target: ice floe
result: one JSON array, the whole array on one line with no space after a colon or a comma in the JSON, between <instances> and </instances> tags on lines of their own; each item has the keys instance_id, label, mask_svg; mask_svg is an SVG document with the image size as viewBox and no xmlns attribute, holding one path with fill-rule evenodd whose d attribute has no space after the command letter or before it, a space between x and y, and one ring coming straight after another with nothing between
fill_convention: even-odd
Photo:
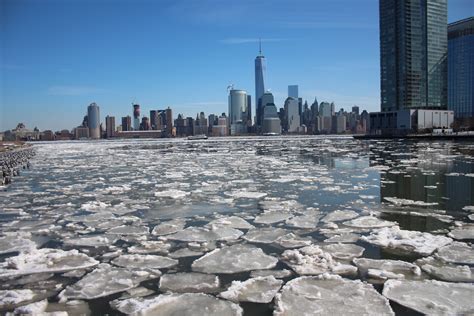
<instances>
[{"instance_id":1,"label":"ice floe","mask_svg":"<svg viewBox=\"0 0 474 316\"><path fill-rule=\"evenodd\" d=\"M192 267L193 271L208 273L213 273L230 274L247 271L263 269L271 269L275 267L278 261L278 259L272 256L266 255L263 250L254 246L238 244L230 246L216 249L193 262Z\"/></svg>"},{"instance_id":2,"label":"ice floe","mask_svg":"<svg viewBox=\"0 0 474 316\"><path fill-rule=\"evenodd\" d=\"M418 206L422 207L427 206L435 206L439 204L436 202L432 202L416 201L408 199L404 199L393 197L386 197L383 199L395 205L402 206Z\"/></svg>"},{"instance_id":3,"label":"ice floe","mask_svg":"<svg viewBox=\"0 0 474 316\"><path fill-rule=\"evenodd\" d=\"M0 254L3 254L15 252L22 252L31 250L36 248L36 243L29 239L19 236L15 234L10 236L0 237Z\"/></svg>"},{"instance_id":4,"label":"ice floe","mask_svg":"<svg viewBox=\"0 0 474 316\"><path fill-rule=\"evenodd\" d=\"M209 228L203 227L188 227L183 230L170 235L165 236L169 239L174 240L188 242L206 242L220 240L234 240L239 238L243 233L242 231L235 229L231 227L223 226L214 226Z\"/></svg>"},{"instance_id":5,"label":"ice floe","mask_svg":"<svg viewBox=\"0 0 474 316\"><path fill-rule=\"evenodd\" d=\"M329 213L325 216L322 219L323 222L334 222L348 220L358 217L360 215L356 212L351 210L336 210L334 211Z\"/></svg>"},{"instance_id":6,"label":"ice floe","mask_svg":"<svg viewBox=\"0 0 474 316\"><path fill-rule=\"evenodd\" d=\"M205 274L193 272L187 273L164 274L160 279L159 287L162 292L169 291L179 293L200 293L198 292L207 293L213 293L219 291L220 287L220 281L218 277L214 275L210 274Z\"/></svg>"},{"instance_id":7,"label":"ice floe","mask_svg":"<svg viewBox=\"0 0 474 316\"><path fill-rule=\"evenodd\" d=\"M447 262L461 264L474 264L474 245L469 245L463 242L454 242L438 249L436 256Z\"/></svg>"},{"instance_id":8,"label":"ice floe","mask_svg":"<svg viewBox=\"0 0 474 316\"><path fill-rule=\"evenodd\" d=\"M325 234L330 238L325 239L324 242L331 243L354 243L358 241L360 237L360 235L353 233L344 233L340 234L335 234L331 236L332 235Z\"/></svg>"},{"instance_id":9,"label":"ice floe","mask_svg":"<svg viewBox=\"0 0 474 316\"><path fill-rule=\"evenodd\" d=\"M416 262L421 268L425 272L430 275L434 278L439 280L451 282L474 282L474 269L466 265L460 265L450 264L443 261L437 258L432 257L428 257L417 260Z\"/></svg>"},{"instance_id":10,"label":"ice floe","mask_svg":"<svg viewBox=\"0 0 474 316\"><path fill-rule=\"evenodd\" d=\"M251 229L255 227L249 223L244 219L240 217L236 216L229 216L227 217L223 217L213 220L207 224L209 225L207 226L218 226L220 225L230 227L236 229Z\"/></svg>"},{"instance_id":11,"label":"ice floe","mask_svg":"<svg viewBox=\"0 0 474 316\"><path fill-rule=\"evenodd\" d=\"M453 238L457 240L474 240L474 224L465 224L465 225L458 227L455 228L448 233L448 236Z\"/></svg>"},{"instance_id":12,"label":"ice floe","mask_svg":"<svg viewBox=\"0 0 474 316\"><path fill-rule=\"evenodd\" d=\"M394 315L387 299L381 295L369 284L364 283L358 280L349 280L336 276L327 276L323 277L300 277L292 280L284 285L281 292L276 295L274 316L308 315L312 314L329 315Z\"/></svg>"},{"instance_id":13,"label":"ice floe","mask_svg":"<svg viewBox=\"0 0 474 316\"><path fill-rule=\"evenodd\" d=\"M268 276L264 277L255 277L242 282L238 281L233 281L230 287L225 291L220 293L219 296L228 300L235 302L270 303L283 284L283 281L275 279L273 276Z\"/></svg>"},{"instance_id":14,"label":"ice floe","mask_svg":"<svg viewBox=\"0 0 474 316\"><path fill-rule=\"evenodd\" d=\"M268 211L270 212L265 212L255 218L254 222L260 224L271 224L280 222L292 217L293 216L291 213L276 211Z\"/></svg>"},{"instance_id":15,"label":"ice floe","mask_svg":"<svg viewBox=\"0 0 474 316\"><path fill-rule=\"evenodd\" d=\"M397 225L397 223L395 222L383 220L376 217L370 216L363 216L352 220L343 222L343 224L350 227L359 228L376 228L389 227Z\"/></svg>"},{"instance_id":16,"label":"ice floe","mask_svg":"<svg viewBox=\"0 0 474 316\"><path fill-rule=\"evenodd\" d=\"M407 262L399 260L381 259L357 258L353 260L354 264L358 267L360 275L364 278L369 279L375 280L400 279L411 279L415 278L420 277L421 273L420 269L417 265Z\"/></svg>"},{"instance_id":17,"label":"ice floe","mask_svg":"<svg viewBox=\"0 0 474 316\"><path fill-rule=\"evenodd\" d=\"M172 267L178 265L178 260L173 259L166 257L155 255L129 254L125 254L118 257L111 261L112 264L122 267L126 268L149 269L164 269Z\"/></svg>"},{"instance_id":18,"label":"ice floe","mask_svg":"<svg viewBox=\"0 0 474 316\"><path fill-rule=\"evenodd\" d=\"M68 246L74 246L95 247L103 247L108 246L112 244L117 240L113 238L100 235L96 235L98 236L88 236L76 238L68 238L63 240L63 243Z\"/></svg>"},{"instance_id":19,"label":"ice floe","mask_svg":"<svg viewBox=\"0 0 474 316\"><path fill-rule=\"evenodd\" d=\"M185 197L191 193L180 190L171 189L169 190L155 192L155 197L164 197L174 199L180 199Z\"/></svg>"},{"instance_id":20,"label":"ice floe","mask_svg":"<svg viewBox=\"0 0 474 316\"><path fill-rule=\"evenodd\" d=\"M361 240L381 247L389 251L405 255L410 254L415 254L423 256L427 256L433 253L437 249L446 245L452 242L452 239L444 236L439 236L424 232L414 231L402 230L397 226L392 227L386 227L372 233L368 236L362 236Z\"/></svg>"},{"instance_id":21,"label":"ice floe","mask_svg":"<svg viewBox=\"0 0 474 316\"><path fill-rule=\"evenodd\" d=\"M76 283L67 287L59 296L66 299L94 299L125 291L136 287L142 282L146 280L157 278L161 275L156 271L151 272L139 269L130 270L123 268L117 268L110 265L102 263L94 270Z\"/></svg>"},{"instance_id":22,"label":"ice floe","mask_svg":"<svg viewBox=\"0 0 474 316\"><path fill-rule=\"evenodd\" d=\"M288 230L282 228L267 227L263 228L256 228L248 231L243 237L246 241L257 243L271 243L275 242L280 238L288 234Z\"/></svg>"},{"instance_id":23,"label":"ice floe","mask_svg":"<svg viewBox=\"0 0 474 316\"><path fill-rule=\"evenodd\" d=\"M383 295L399 304L424 314L431 315L467 315L473 313L474 284L458 283L450 283L433 280L416 281L412 280L389 280L384 284Z\"/></svg>"},{"instance_id":24,"label":"ice floe","mask_svg":"<svg viewBox=\"0 0 474 316\"><path fill-rule=\"evenodd\" d=\"M354 258L359 257L363 254L365 249L363 247L352 244L336 243L332 243L334 244L328 244L321 247L324 251L329 253L331 254L333 258L344 260L351 260Z\"/></svg>"},{"instance_id":25,"label":"ice floe","mask_svg":"<svg viewBox=\"0 0 474 316\"><path fill-rule=\"evenodd\" d=\"M15 289L10 290L0 290L0 310L10 309L20 305L26 304L33 301L39 298L40 294L29 289Z\"/></svg>"},{"instance_id":26,"label":"ice floe","mask_svg":"<svg viewBox=\"0 0 474 316\"><path fill-rule=\"evenodd\" d=\"M90 257L75 250L66 251L58 249L43 248L26 253L21 253L17 256L8 258L2 263L0 265L0 278L10 277L14 277L31 274L42 273L56 273L74 270L91 268L99 264L98 261Z\"/></svg>"},{"instance_id":27,"label":"ice floe","mask_svg":"<svg viewBox=\"0 0 474 316\"><path fill-rule=\"evenodd\" d=\"M312 245L297 249L284 251L281 256L281 260L299 275L317 275L331 272L344 275L350 275L357 272L357 267L347 264L342 264L334 260L330 253L323 251L318 245Z\"/></svg>"},{"instance_id":28,"label":"ice floe","mask_svg":"<svg viewBox=\"0 0 474 316\"><path fill-rule=\"evenodd\" d=\"M169 221L163 222L156 226L154 228L152 231L152 235L158 235L158 236L171 234L183 230L186 224L186 220L184 219L174 219Z\"/></svg>"},{"instance_id":29,"label":"ice floe","mask_svg":"<svg viewBox=\"0 0 474 316\"><path fill-rule=\"evenodd\" d=\"M186 293L184 294L165 294L152 298L147 299L137 298L132 298L124 300L116 300L111 302L111 306L125 314L131 315L152 316L169 316L173 315L188 316L200 315L219 316L241 316L244 312L239 305L226 300L222 300L210 295L199 293Z\"/></svg>"}]
</instances>

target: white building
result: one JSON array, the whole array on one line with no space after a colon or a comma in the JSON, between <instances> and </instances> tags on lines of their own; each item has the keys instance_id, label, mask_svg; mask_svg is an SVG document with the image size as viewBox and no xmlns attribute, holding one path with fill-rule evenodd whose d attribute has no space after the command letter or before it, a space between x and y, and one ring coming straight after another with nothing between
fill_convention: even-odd
<instances>
[{"instance_id":1,"label":"white building","mask_svg":"<svg viewBox=\"0 0 474 316\"><path fill-rule=\"evenodd\" d=\"M299 128L300 124L299 105L298 100L290 97L288 97L285 102L284 106L286 115L287 125L288 130L286 131L289 133L297 133Z\"/></svg>"}]
</instances>

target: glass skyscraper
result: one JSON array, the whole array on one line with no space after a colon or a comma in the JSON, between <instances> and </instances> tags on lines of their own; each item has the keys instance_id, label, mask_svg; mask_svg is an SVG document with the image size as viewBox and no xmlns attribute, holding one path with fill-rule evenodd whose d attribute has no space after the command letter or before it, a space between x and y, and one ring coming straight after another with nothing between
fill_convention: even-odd
<instances>
[{"instance_id":1,"label":"glass skyscraper","mask_svg":"<svg viewBox=\"0 0 474 316\"><path fill-rule=\"evenodd\" d=\"M265 92L265 81L266 65L265 58L262 54L261 49L261 44L259 54L255 59L255 94L256 116L256 124L259 128L262 124L263 120L263 106L260 100Z\"/></svg>"},{"instance_id":2,"label":"glass skyscraper","mask_svg":"<svg viewBox=\"0 0 474 316\"><path fill-rule=\"evenodd\" d=\"M396 111L406 109L447 109L447 0L380 0L379 4L380 16L381 85L381 112Z\"/></svg>"},{"instance_id":3,"label":"glass skyscraper","mask_svg":"<svg viewBox=\"0 0 474 316\"><path fill-rule=\"evenodd\" d=\"M448 101L449 109L454 111L455 118L463 118L474 117L474 26L474 17L473 17L450 24L448 28Z\"/></svg>"}]
</instances>

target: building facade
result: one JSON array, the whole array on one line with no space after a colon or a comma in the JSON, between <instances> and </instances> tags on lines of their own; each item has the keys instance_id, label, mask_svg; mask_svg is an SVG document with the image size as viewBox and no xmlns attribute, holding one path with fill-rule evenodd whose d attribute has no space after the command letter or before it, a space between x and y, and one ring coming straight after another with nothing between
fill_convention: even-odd
<instances>
[{"instance_id":1,"label":"building facade","mask_svg":"<svg viewBox=\"0 0 474 316\"><path fill-rule=\"evenodd\" d=\"M265 91L265 85L266 63L265 58L262 54L261 49L261 45L260 47L259 55L255 59L255 95L256 117L256 123L257 127L261 126L263 119L263 110L264 104L262 104L261 99Z\"/></svg>"},{"instance_id":2,"label":"building facade","mask_svg":"<svg viewBox=\"0 0 474 316\"><path fill-rule=\"evenodd\" d=\"M474 119L474 28L474 17L466 19L448 25L448 105L449 109L454 111L455 118L469 118Z\"/></svg>"},{"instance_id":3,"label":"building facade","mask_svg":"<svg viewBox=\"0 0 474 316\"><path fill-rule=\"evenodd\" d=\"M286 122L287 132L290 133L296 133L299 131L300 123L299 104L298 99L292 98L293 97L288 97L285 102L285 104Z\"/></svg>"},{"instance_id":4,"label":"building facade","mask_svg":"<svg viewBox=\"0 0 474 316\"><path fill-rule=\"evenodd\" d=\"M140 105L138 104L133 104L133 129L135 130L139 130L140 128Z\"/></svg>"},{"instance_id":5,"label":"building facade","mask_svg":"<svg viewBox=\"0 0 474 316\"><path fill-rule=\"evenodd\" d=\"M381 112L396 111L406 109L447 109L447 0L379 0L380 22Z\"/></svg>"},{"instance_id":6,"label":"building facade","mask_svg":"<svg viewBox=\"0 0 474 316\"><path fill-rule=\"evenodd\" d=\"M106 136L107 138L111 138L115 136L115 117L111 116L107 116L106 119Z\"/></svg>"},{"instance_id":7,"label":"building facade","mask_svg":"<svg viewBox=\"0 0 474 316\"><path fill-rule=\"evenodd\" d=\"M131 131L132 129L131 121L131 117L129 116L125 116L127 117L122 117L122 131Z\"/></svg>"},{"instance_id":8,"label":"building facade","mask_svg":"<svg viewBox=\"0 0 474 316\"><path fill-rule=\"evenodd\" d=\"M243 90L232 89L229 91L228 104L229 122L231 131L231 135L238 135L247 133L249 113L247 92Z\"/></svg>"},{"instance_id":9,"label":"building facade","mask_svg":"<svg viewBox=\"0 0 474 316\"><path fill-rule=\"evenodd\" d=\"M298 85L289 85L288 88L288 97L291 97L298 100L299 97L298 93Z\"/></svg>"},{"instance_id":10,"label":"building facade","mask_svg":"<svg viewBox=\"0 0 474 316\"><path fill-rule=\"evenodd\" d=\"M99 106L95 103L91 103L88 107L88 117L89 137L92 139L100 139L100 115Z\"/></svg>"}]
</instances>

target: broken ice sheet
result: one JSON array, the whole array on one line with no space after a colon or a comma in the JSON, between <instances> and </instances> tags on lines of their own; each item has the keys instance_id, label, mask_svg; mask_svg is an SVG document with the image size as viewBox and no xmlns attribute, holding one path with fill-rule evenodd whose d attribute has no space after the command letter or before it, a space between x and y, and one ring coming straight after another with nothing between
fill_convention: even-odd
<instances>
[{"instance_id":1,"label":"broken ice sheet","mask_svg":"<svg viewBox=\"0 0 474 316\"><path fill-rule=\"evenodd\" d=\"M136 268L132 270L114 267L108 264L102 263L95 270L88 274L76 283L65 288L65 290L60 293L60 298L73 299L94 299L125 291L136 287L142 282L146 280L157 278L161 275L158 270L153 272L141 270Z\"/></svg>"},{"instance_id":2,"label":"broken ice sheet","mask_svg":"<svg viewBox=\"0 0 474 316\"><path fill-rule=\"evenodd\" d=\"M352 261L358 268L361 276L365 278L383 281L387 279L403 279L405 278L410 279L418 277L421 275L421 269L416 265L408 262L397 260L382 259L378 260L377 259L361 258L357 258Z\"/></svg>"},{"instance_id":3,"label":"broken ice sheet","mask_svg":"<svg viewBox=\"0 0 474 316\"><path fill-rule=\"evenodd\" d=\"M453 263L464 264L474 264L474 245L470 245L466 243L462 242L454 242L438 249L437 253L435 255L443 260L447 262Z\"/></svg>"},{"instance_id":4,"label":"broken ice sheet","mask_svg":"<svg viewBox=\"0 0 474 316\"><path fill-rule=\"evenodd\" d=\"M414 254L423 256L427 256L433 253L435 250L452 242L452 239L444 236L439 236L424 232L414 231L402 230L397 226L392 227L385 227L373 232L368 236L362 236L360 239L367 242L381 247L391 252L406 255Z\"/></svg>"},{"instance_id":5,"label":"broken ice sheet","mask_svg":"<svg viewBox=\"0 0 474 316\"><path fill-rule=\"evenodd\" d=\"M213 316L241 316L243 312L242 308L237 304L205 294L199 293L188 293L184 294L163 294L150 299L134 298L123 300L114 300L109 304L114 308L125 314L146 316L150 315L163 316L175 315L184 316L206 315Z\"/></svg>"},{"instance_id":6,"label":"broken ice sheet","mask_svg":"<svg viewBox=\"0 0 474 316\"><path fill-rule=\"evenodd\" d=\"M333 275L325 275L321 277L300 277L292 280L284 285L281 292L276 295L274 316L306 315L310 314L331 315L394 315L387 299L381 295L370 285L357 280L349 280Z\"/></svg>"},{"instance_id":7,"label":"broken ice sheet","mask_svg":"<svg viewBox=\"0 0 474 316\"><path fill-rule=\"evenodd\" d=\"M44 295L37 291L33 291L29 289L19 289L13 290L0 290L0 310L12 309L12 308L42 299Z\"/></svg>"},{"instance_id":8,"label":"broken ice sheet","mask_svg":"<svg viewBox=\"0 0 474 316\"><path fill-rule=\"evenodd\" d=\"M158 241L152 240L145 240L138 242L140 243L130 247L128 247L128 252L131 253L140 254L155 253L168 254L169 250L172 246L172 244L159 240Z\"/></svg>"},{"instance_id":9,"label":"broken ice sheet","mask_svg":"<svg viewBox=\"0 0 474 316\"><path fill-rule=\"evenodd\" d=\"M414 281L412 280L389 280L384 284L383 295L399 304L424 314L431 315L465 315L472 314L473 310L474 284L460 283L451 283L433 280Z\"/></svg>"},{"instance_id":10,"label":"broken ice sheet","mask_svg":"<svg viewBox=\"0 0 474 316\"><path fill-rule=\"evenodd\" d=\"M219 296L234 302L242 302L265 303L269 303L271 302L283 283L283 281L275 279L273 276L268 276L264 277L259 277L251 278L245 281L233 281L230 287L225 291L220 293Z\"/></svg>"},{"instance_id":11,"label":"broken ice sheet","mask_svg":"<svg viewBox=\"0 0 474 316\"><path fill-rule=\"evenodd\" d=\"M292 217L294 215L292 214L287 212L277 211L268 211L259 215L255 218L254 222L260 224L268 224L266 225L277 223L285 220Z\"/></svg>"},{"instance_id":12,"label":"broken ice sheet","mask_svg":"<svg viewBox=\"0 0 474 316\"><path fill-rule=\"evenodd\" d=\"M365 250L363 247L352 244L334 243L335 244L330 244L324 245L321 247L324 251L329 253L331 254L333 258L344 260L351 260L354 258L362 256L362 255Z\"/></svg>"},{"instance_id":13,"label":"broken ice sheet","mask_svg":"<svg viewBox=\"0 0 474 316\"><path fill-rule=\"evenodd\" d=\"M186 273L164 274L160 279L159 288L160 286L160 291L164 292L169 291L177 293L188 293L192 292L197 293L214 293L220 290L220 281L218 277L214 275L210 274L197 273L195 272L189 272L191 273Z\"/></svg>"},{"instance_id":14,"label":"broken ice sheet","mask_svg":"<svg viewBox=\"0 0 474 316\"><path fill-rule=\"evenodd\" d=\"M324 242L331 243L354 243L358 241L360 237L360 235L352 233L347 233L337 234L337 230L334 235L326 234L325 235L330 238L324 240Z\"/></svg>"},{"instance_id":15,"label":"broken ice sheet","mask_svg":"<svg viewBox=\"0 0 474 316\"><path fill-rule=\"evenodd\" d=\"M448 236L453 238L457 240L474 240L474 224L464 224L463 226L457 227L452 230L451 231L448 235Z\"/></svg>"},{"instance_id":16,"label":"broken ice sheet","mask_svg":"<svg viewBox=\"0 0 474 316\"><path fill-rule=\"evenodd\" d=\"M155 255L129 254L125 254L118 257L111 261L112 264L122 267L126 268L147 269L163 269L172 267L178 265L178 260L173 259L166 257Z\"/></svg>"},{"instance_id":17,"label":"broken ice sheet","mask_svg":"<svg viewBox=\"0 0 474 316\"><path fill-rule=\"evenodd\" d=\"M185 197L191 193L180 190L171 189L169 190L162 191L158 192L155 192L155 197L162 197L174 199L180 199Z\"/></svg>"},{"instance_id":18,"label":"broken ice sheet","mask_svg":"<svg viewBox=\"0 0 474 316\"><path fill-rule=\"evenodd\" d=\"M223 217L213 220L207 224L209 225L207 226L225 226L230 227L236 229L251 229L255 227L249 223L244 219L240 217L236 216L229 216L227 217Z\"/></svg>"},{"instance_id":19,"label":"broken ice sheet","mask_svg":"<svg viewBox=\"0 0 474 316\"><path fill-rule=\"evenodd\" d=\"M428 257L417 260L415 263L420 266L423 271L430 275L434 278L439 280L451 282L474 282L474 269L466 265L460 265L450 264L443 261L437 258L432 257Z\"/></svg>"},{"instance_id":20,"label":"broken ice sheet","mask_svg":"<svg viewBox=\"0 0 474 316\"><path fill-rule=\"evenodd\" d=\"M348 220L358 217L360 215L356 212L351 210L336 210L334 211L329 213L324 217L322 219L323 222L335 222L339 221Z\"/></svg>"},{"instance_id":21,"label":"broken ice sheet","mask_svg":"<svg viewBox=\"0 0 474 316\"><path fill-rule=\"evenodd\" d=\"M275 242L281 237L289 233L286 229L270 227L266 227L264 228L256 228L248 231L243 237L246 241L257 243L262 243L266 244Z\"/></svg>"},{"instance_id":22,"label":"broken ice sheet","mask_svg":"<svg viewBox=\"0 0 474 316\"><path fill-rule=\"evenodd\" d=\"M324 251L318 245L312 245L297 249L284 251L281 256L281 260L293 270L300 275L317 275L330 272L338 274L352 274L357 271L356 267L346 264L341 264L335 261L329 253Z\"/></svg>"},{"instance_id":23,"label":"broken ice sheet","mask_svg":"<svg viewBox=\"0 0 474 316\"><path fill-rule=\"evenodd\" d=\"M15 252L19 252L28 251L36 248L36 243L29 239L17 234L12 235L8 235L4 237L0 237L0 254L5 254Z\"/></svg>"},{"instance_id":24,"label":"broken ice sheet","mask_svg":"<svg viewBox=\"0 0 474 316\"><path fill-rule=\"evenodd\" d=\"M41 273L57 273L80 269L87 269L95 266L99 264L99 262L92 258L75 250L65 251L58 249L43 248L26 253L21 253L17 256L7 258L4 262L0 264L0 278L14 277L23 275Z\"/></svg>"},{"instance_id":25,"label":"broken ice sheet","mask_svg":"<svg viewBox=\"0 0 474 316\"><path fill-rule=\"evenodd\" d=\"M376 217L370 216L363 216L352 220L343 222L343 224L350 227L361 228L375 228L390 227L398 224L395 222L390 221L382 220Z\"/></svg>"},{"instance_id":26,"label":"broken ice sheet","mask_svg":"<svg viewBox=\"0 0 474 316\"><path fill-rule=\"evenodd\" d=\"M276 266L278 259L274 257L265 254L261 249L251 245L244 245L239 244L216 249L200 258L196 260L192 263L192 270L197 272L230 274L247 271L263 269L270 269Z\"/></svg>"},{"instance_id":27,"label":"broken ice sheet","mask_svg":"<svg viewBox=\"0 0 474 316\"><path fill-rule=\"evenodd\" d=\"M183 230L186 224L186 220L185 219L177 218L179 219L174 219L169 221L163 222L156 226L154 228L152 231L152 235L158 235L158 236L171 234Z\"/></svg>"},{"instance_id":28,"label":"broken ice sheet","mask_svg":"<svg viewBox=\"0 0 474 316\"><path fill-rule=\"evenodd\" d=\"M104 247L113 244L116 240L117 239L110 236L107 237L103 235L96 235L94 236L88 236L76 238L68 238L63 240L63 243L68 246L91 247Z\"/></svg>"},{"instance_id":29,"label":"broken ice sheet","mask_svg":"<svg viewBox=\"0 0 474 316\"><path fill-rule=\"evenodd\" d=\"M148 227L142 226L138 226L123 225L116 227L112 228L107 231L107 234L120 235L145 235L149 234L149 230Z\"/></svg>"},{"instance_id":30,"label":"broken ice sheet","mask_svg":"<svg viewBox=\"0 0 474 316\"><path fill-rule=\"evenodd\" d=\"M173 240L189 242L206 242L220 240L231 240L238 239L243 233L242 231L229 227L225 227L217 226L209 228L201 227L193 227L193 226L177 232L173 234L166 236L168 239Z\"/></svg>"}]
</instances>

